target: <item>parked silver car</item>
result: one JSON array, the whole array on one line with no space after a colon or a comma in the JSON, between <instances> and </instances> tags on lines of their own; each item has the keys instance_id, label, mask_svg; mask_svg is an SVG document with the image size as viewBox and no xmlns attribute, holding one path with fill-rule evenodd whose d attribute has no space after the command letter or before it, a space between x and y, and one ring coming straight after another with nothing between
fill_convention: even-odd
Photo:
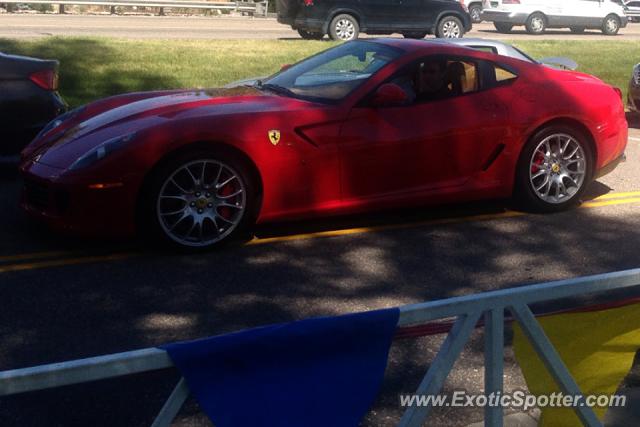
<instances>
[{"instance_id":1,"label":"parked silver car","mask_svg":"<svg viewBox=\"0 0 640 427\"><path fill-rule=\"evenodd\" d=\"M636 22L640 21L640 0L629 0L624 2L625 13L629 19Z\"/></svg>"},{"instance_id":2,"label":"parked silver car","mask_svg":"<svg viewBox=\"0 0 640 427\"><path fill-rule=\"evenodd\" d=\"M640 63L635 65L629 85L628 96L628 106L631 112L638 114L640 114Z\"/></svg>"}]
</instances>

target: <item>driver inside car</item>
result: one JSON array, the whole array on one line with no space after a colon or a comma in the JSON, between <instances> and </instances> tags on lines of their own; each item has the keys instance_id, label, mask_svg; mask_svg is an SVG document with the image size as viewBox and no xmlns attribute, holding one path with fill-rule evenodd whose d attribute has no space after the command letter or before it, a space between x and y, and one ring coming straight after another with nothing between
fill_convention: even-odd
<instances>
[{"instance_id":1,"label":"driver inside car","mask_svg":"<svg viewBox=\"0 0 640 427\"><path fill-rule=\"evenodd\" d=\"M447 72L447 61L444 59L432 59L420 64L419 68L418 83L418 90L417 101L427 101L447 98L452 94L447 82L446 76Z\"/></svg>"}]
</instances>

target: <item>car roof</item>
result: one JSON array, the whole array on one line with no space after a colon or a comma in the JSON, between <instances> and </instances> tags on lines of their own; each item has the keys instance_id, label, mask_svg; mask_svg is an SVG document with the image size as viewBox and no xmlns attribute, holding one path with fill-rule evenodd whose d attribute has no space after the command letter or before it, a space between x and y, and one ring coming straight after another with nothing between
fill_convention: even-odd
<instances>
[{"instance_id":1,"label":"car roof","mask_svg":"<svg viewBox=\"0 0 640 427\"><path fill-rule=\"evenodd\" d=\"M418 39L388 38L375 38L371 39L365 39L365 41L374 42L401 49L408 53L420 51L427 53L430 52L449 52L454 53L459 50L461 54L468 52L469 48L462 46L453 44L443 40L437 39L430 40Z\"/></svg>"},{"instance_id":2,"label":"car roof","mask_svg":"<svg viewBox=\"0 0 640 427\"><path fill-rule=\"evenodd\" d=\"M479 38L443 39L412 39L390 38L377 38L368 40L373 41L401 49L408 53L418 51L424 52L425 54L434 53L440 53L455 54L477 56L478 58L491 59L495 60L497 56L507 57L531 63L536 63L536 61L528 57L510 45L499 41ZM497 53L480 50L473 48L479 46L494 47L498 51Z\"/></svg>"}]
</instances>

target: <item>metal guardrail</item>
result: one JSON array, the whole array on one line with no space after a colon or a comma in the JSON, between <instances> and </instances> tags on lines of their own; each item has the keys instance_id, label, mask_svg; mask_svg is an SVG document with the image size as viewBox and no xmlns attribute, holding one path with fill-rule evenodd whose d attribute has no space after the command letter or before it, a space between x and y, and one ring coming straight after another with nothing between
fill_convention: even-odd
<instances>
[{"instance_id":1,"label":"metal guardrail","mask_svg":"<svg viewBox=\"0 0 640 427\"><path fill-rule=\"evenodd\" d=\"M485 365L484 390L486 395L503 391L504 313L506 309L511 312L547 369L565 394L578 396L582 393L529 307L530 304L555 300L587 294L640 286L640 269L631 270L494 291L400 307L399 327L421 324L440 319L457 318L453 326L415 393L422 395L437 395L454 364L479 321L484 318ZM174 365L166 352L156 348L140 350L21 369L0 372L0 396L9 395L116 377L168 368ZM190 393L185 381L181 378L153 423L152 427L169 426ZM412 407L406 410L399 424L403 427L422 427L432 407ZM485 426L498 427L503 425L503 408L496 406L485 406ZM574 409L585 426L593 427L602 425L590 407L577 405Z\"/></svg>"},{"instance_id":2,"label":"metal guardrail","mask_svg":"<svg viewBox=\"0 0 640 427\"><path fill-rule=\"evenodd\" d=\"M264 1L251 2L247 1L229 2L215 2L199 1L177 0L37 0L33 1L29 0L0 0L0 3L13 4L37 4L62 5L85 5L115 7L122 6L150 7L169 8L185 8L217 10L231 10L241 12L247 12L266 16L268 9L268 0Z\"/></svg>"}]
</instances>

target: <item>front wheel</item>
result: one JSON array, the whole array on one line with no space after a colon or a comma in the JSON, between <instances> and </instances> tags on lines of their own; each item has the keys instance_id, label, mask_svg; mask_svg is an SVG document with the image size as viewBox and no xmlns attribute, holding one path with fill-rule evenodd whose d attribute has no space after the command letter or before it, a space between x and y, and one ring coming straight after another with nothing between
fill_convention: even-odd
<instances>
[{"instance_id":1,"label":"front wheel","mask_svg":"<svg viewBox=\"0 0 640 427\"><path fill-rule=\"evenodd\" d=\"M346 14L341 14L333 18L329 27L329 32L330 36L333 40L346 41L357 39L359 34L359 25L357 20L352 15Z\"/></svg>"},{"instance_id":2,"label":"front wheel","mask_svg":"<svg viewBox=\"0 0 640 427\"><path fill-rule=\"evenodd\" d=\"M617 16L613 15L608 15L603 22L602 27L602 32L606 35L616 35L620 28L620 20Z\"/></svg>"},{"instance_id":3,"label":"front wheel","mask_svg":"<svg viewBox=\"0 0 640 427\"><path fill-rule=\"evenodd\" d=\"M253 217L251 213L255 206L253 186L248 174L242 164L231 155L213 152L204 151L192 153L178 157L161 168L155 175L149 190L146 213L150 218L140 218L151 225L151 231L163 241L181 249L200 250L208 249L229 241L243 229Z\"/></svg>"},{"instance_id":4,"label":"front wheel","mask_svg":"<svg viewBox=\"0 0 640 427\"><path fill-rule=\"evenodd\" d=\"M577 203L591 180L593 171L593 156L590 144L587 137L581 132L567 126L550 126L536 133L525 146L518 163L516 174L516 185L514 194L524 206L528 210L540 212L554 212L563 210Z\"/></svg>"},{"instance_id":5,"label":"front wheel","mask_svg":"<svg viewBox=\"0 0 640 427\"><path fill-rule=\"evenodd\" d=\"M540 13L534 13L529 16L527 20L525 25L526 29L529 34L538 35L542 34L545 32L547 24L545 16Z\"/></svg>"},{"instance_id":6,"label":"front wheel","mask_svg":"<svg viewBox=\"0 0 640 427\"><path fill-rule=\"evenodd\" d=\"M464 28L462 23L457 17L451 16L446 16L441 19L437 26L436 33L436 37L441 38L462 38L464 35Z\"/></svg>"},{"instance_id":7,"label":"front wheel","mask_svg":"<svg viewBox=\"0 0 640 427\"><path fill-rule=\"evenodd\" d=\"M494 22L494 26L498 32L503 33L508 33L512 31L513 25L511 24L499 22Z\"/></svg>"},{"instance_id":8,"label":"front wheel","mask_svg":"<svg viewBox=\"0 0 640 427\"><path fill-rule=\"evenodd\" d=\"M471 17L472 22L474 23L478 23L482 22L482 11L483 9L481 5L477 4L474 4L469 7L469 13Z\"/></svg>"}]
</instances>

